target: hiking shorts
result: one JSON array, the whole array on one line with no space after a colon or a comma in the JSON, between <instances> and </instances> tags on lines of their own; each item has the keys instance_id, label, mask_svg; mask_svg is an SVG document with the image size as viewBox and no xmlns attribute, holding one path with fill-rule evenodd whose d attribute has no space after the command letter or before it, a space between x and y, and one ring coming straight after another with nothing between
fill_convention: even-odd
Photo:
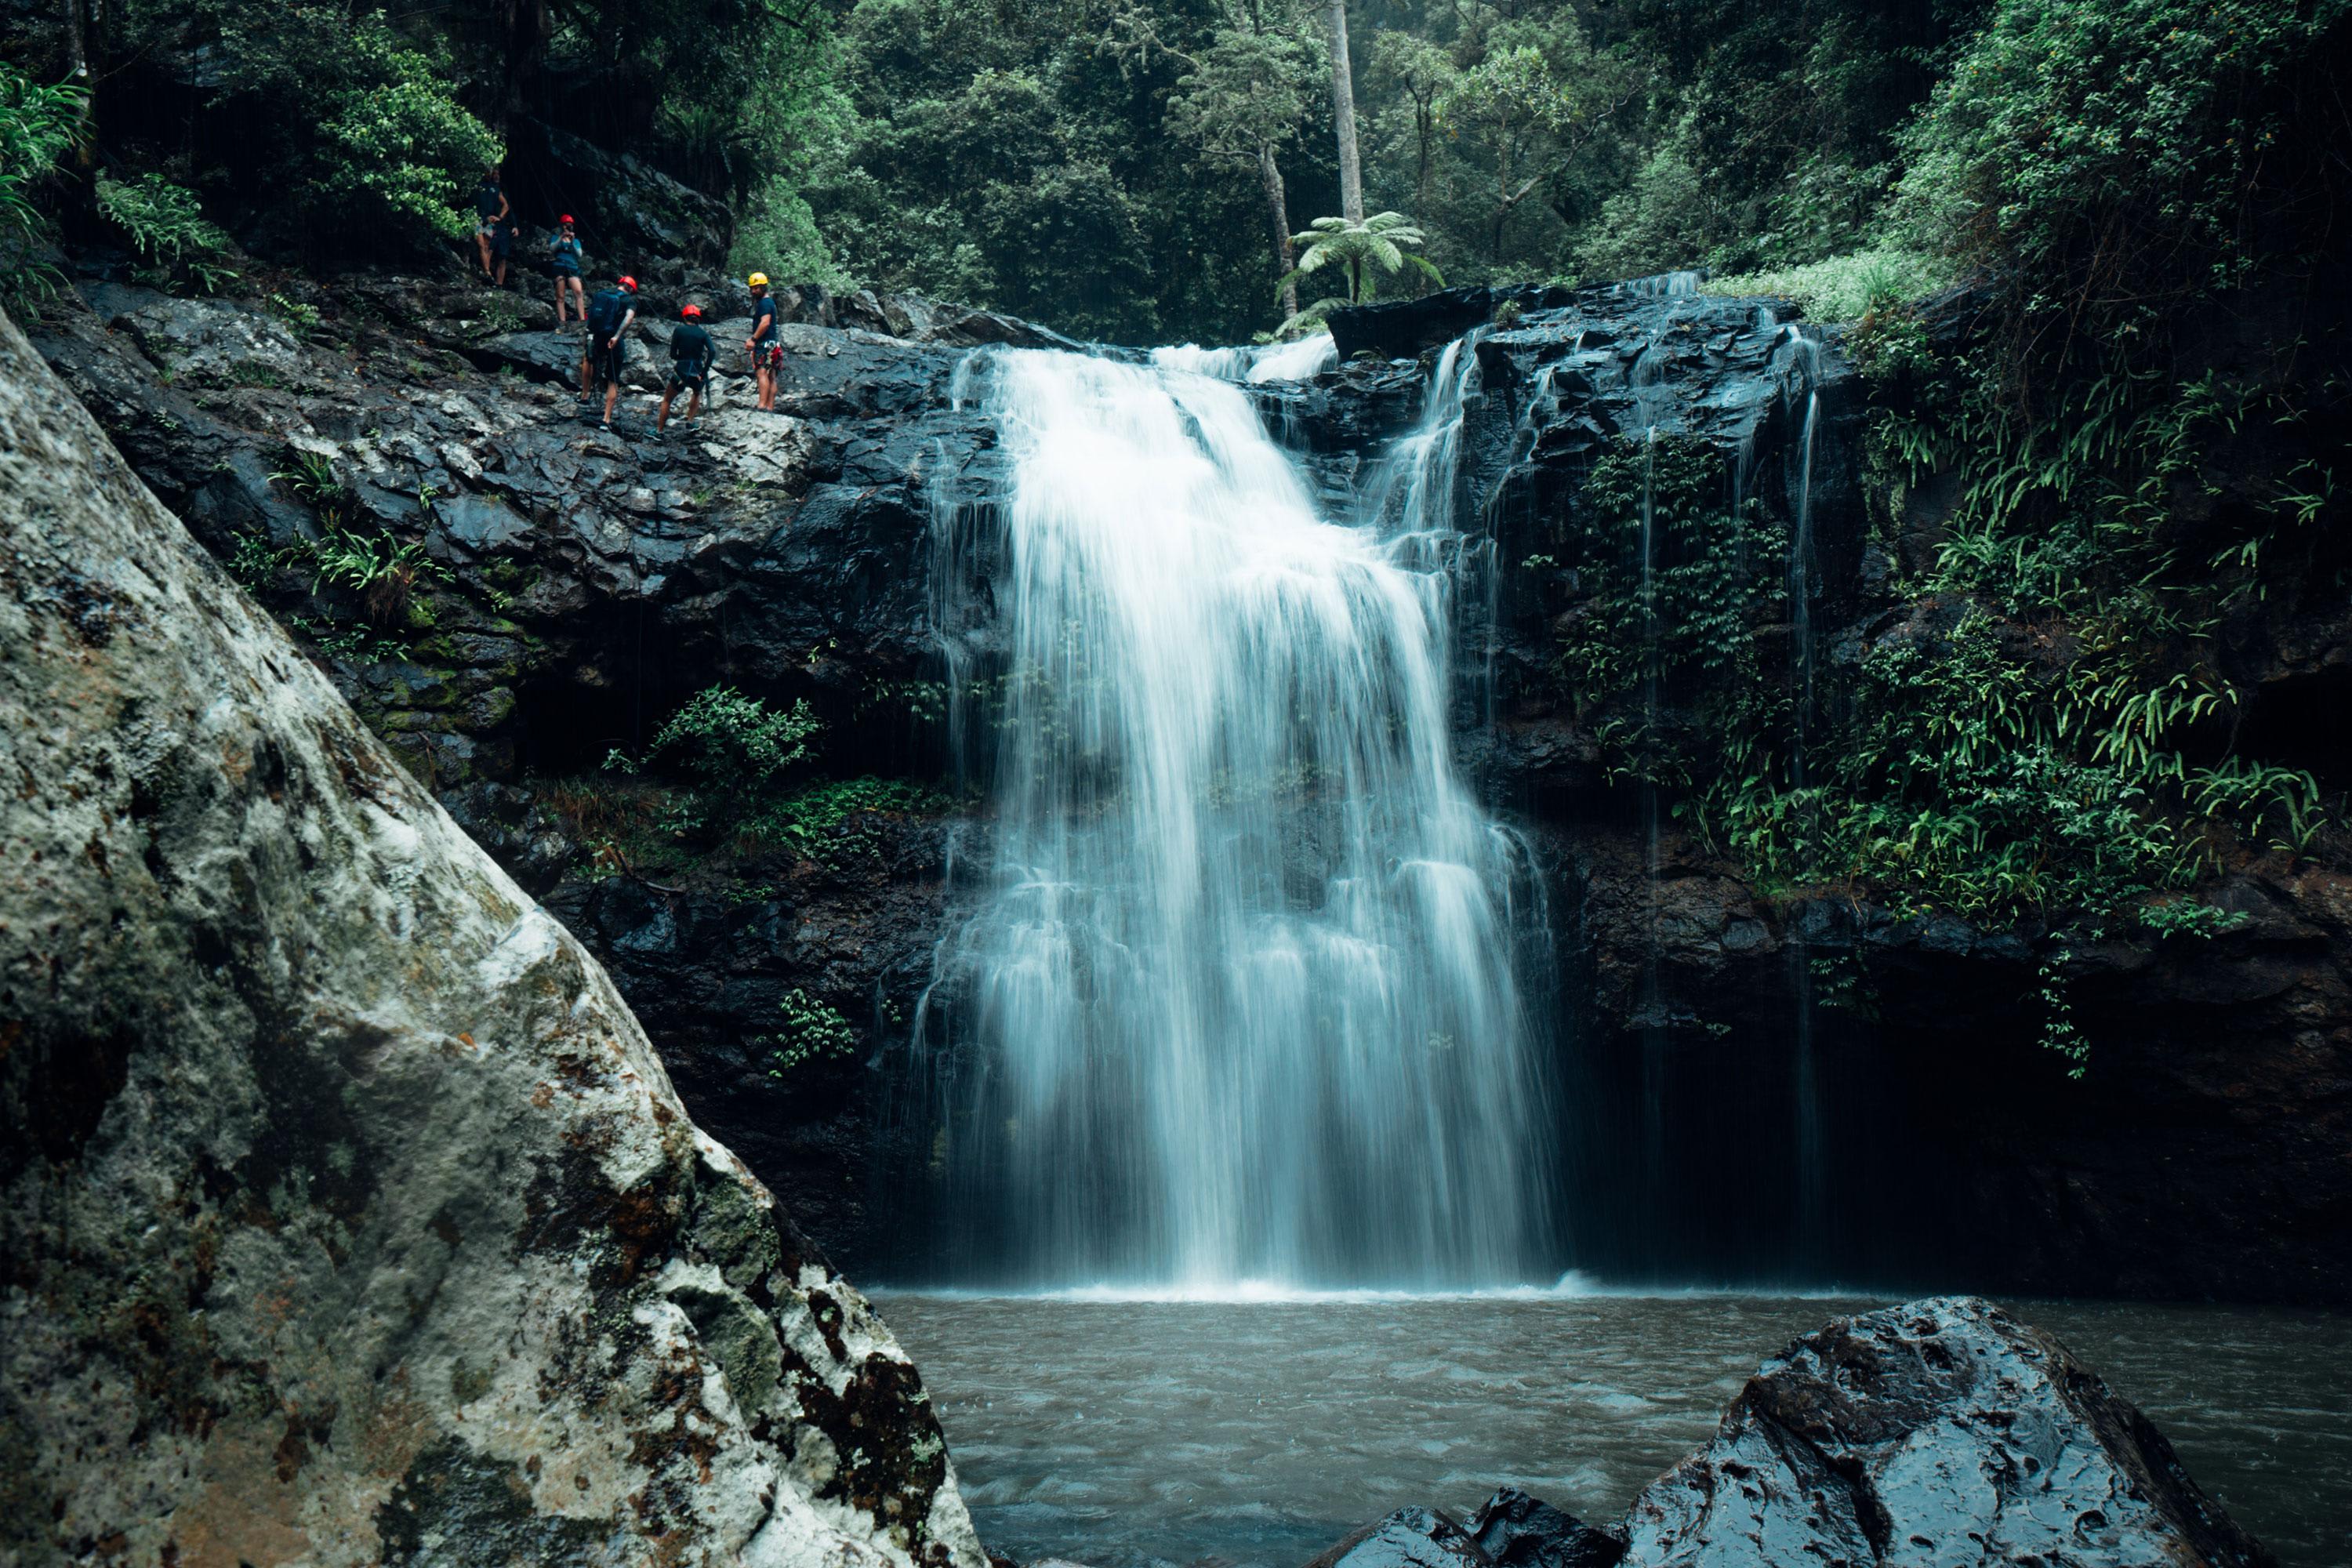
<instances>
[{"instance_id":1,"label":"hiking shorts","mask_svg":"<svg viewBox=\"0 0 2352 1568\"><path fill-rule=\"evenodd\" d=\"M780 374L783 363L784 353L781 341L774 341L754 349L751 355L754 372L764 371Z\"/></svg>"},{"instance_id":2,"label":"hiking shorts","mask_svg":"<svg viewBox=\"0 0 2352 1568\"><path fill-rule=\"evenodd\" d=\"M665 386L665 395L673 397L680 393L690 390L698 395L705 393L709 373L707 369L690 374L680 373L674 369Z\"/></svg>"},{"instance_id":3,"label":"hiking shorts","mask_svg":"<svg viewBox=\"0 0 2352 1568\"><path fill-rule=\"evenodd\" d=\"M590 366L599 387L618 384L625 356L625 344L616 339L598 337L592 343L589 353Z\"/></svg>"}]
</instances>

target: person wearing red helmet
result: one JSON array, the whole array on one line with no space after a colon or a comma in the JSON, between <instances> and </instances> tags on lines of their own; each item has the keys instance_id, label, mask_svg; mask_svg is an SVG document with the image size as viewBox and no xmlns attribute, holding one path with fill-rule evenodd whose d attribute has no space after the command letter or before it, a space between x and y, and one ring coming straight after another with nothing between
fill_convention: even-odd
<instances>
[{"instance_id":1,"label":"person wearing red helmet","mask_svg":"<svg viewBox=\"0 0 2352 1568\"><path fill-rule=\"evenodd\" d=\"M582 364L583 401L593 399L593 388L600 384L604 391L603 428L610 430L625 355L625 335L635 320L636 284L633 277L623 275L614 287L602 290L587 303L587 351Z\"/></svg>"},{"instance_id":2,"label":"person wearing red helmet","mask_svg":"<svg viewBox=\"0 0 2352 1568\"><path fill-rule=\"evenodd\" d=\"M557 331L562 331L567 321L567 285L571 302L584 329L586 308L583 273L585 256L574 231L574 219L568 214L561 216L550 247L550 260L554 278L558 312Z\"/></svg>"},{"instance_id":3,"label":"person wearing red helmet","mask_svg":"<svg viewBox=\"0 0 2352 1568\"><path fill-rule=\"evenodd\" d=\"M680 309L680 322L671 338L672 372L666 384L656 425L656 440L664 437L675 396L683 389L692 389L684 422L689 425L697 423L709 373L715 360L715 343L700 322L701 310L690 302Z\"/></svg>"}]
</instances>

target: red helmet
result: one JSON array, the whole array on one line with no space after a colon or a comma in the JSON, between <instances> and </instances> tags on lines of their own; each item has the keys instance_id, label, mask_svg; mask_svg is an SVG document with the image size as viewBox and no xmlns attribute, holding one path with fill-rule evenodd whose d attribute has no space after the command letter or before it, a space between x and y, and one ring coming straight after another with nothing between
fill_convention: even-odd
<instances>
[{"instance_id":1,"label":"red helmet","mask_svg":"<svg viewBox=\"0 0 2352 1568\"><path fill-rule=\"evenodd\" d=\"M572 226L575 221L572 215L567 214L561 216L558 221L561 226Z\"/></svg>"},{"instance_id":2,"label":"red helmet","mask_svg":"<svg viewBox=\"0 0 2352 1568\"><path fill-rule=\"evenodd\" d=\"M624 275L617 279L618 286L629 292L634 293L637 291L637 285L635 280L632 276Z\"/></svg>"},{"instance_id":3,"label":"red helmet","mask_svg":"<svg viewBox=\"0 0 2352 1568\"><path fill-rule=\"evenodd\" d=\"M700 308L697 305L689 303L682 307L680 313L682 319L698 319L702 313Z\"/></svg>"}]
</instances>

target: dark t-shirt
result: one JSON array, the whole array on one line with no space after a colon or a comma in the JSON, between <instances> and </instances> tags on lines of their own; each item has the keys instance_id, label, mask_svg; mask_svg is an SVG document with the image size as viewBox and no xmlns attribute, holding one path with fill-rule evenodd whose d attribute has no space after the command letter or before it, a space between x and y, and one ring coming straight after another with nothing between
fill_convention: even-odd
<instances>
[{"instance_id":1,"label":"dark t-shirt","mask_svg":"<svg viewBox=\"0 0 2352 1568\"><path fill-rule=\"evenodd\" d=\"M486 221L497 217L503 201L502 189L497 182L485 179L478 188L475 200L478 215Z\"/></svg>"},{"instance_id":2,"label":"dark t-shirt","mask_svg":"<svg viewBox=\"0 0 2352 1568\"><path fill-rule=\"evenodd\" d=\"M674 332L671 342L671 351L677 373L683 376L697 376L707 371L713 358L713 343L709 334L699 324L682 324Z\"/></svg>"},{"instance_id":3,"label":"dark t-shirt","mask_svg":"<svg viewBox=\"0 0 2352 1568\"><path fill-rule=\"evenodd\" d=\"M756 299L752 301L751 316L753 326L751 337L755 343L764 343L772 334L775 329L776 303L772 294Z\"/></svg>"}]
</instances>

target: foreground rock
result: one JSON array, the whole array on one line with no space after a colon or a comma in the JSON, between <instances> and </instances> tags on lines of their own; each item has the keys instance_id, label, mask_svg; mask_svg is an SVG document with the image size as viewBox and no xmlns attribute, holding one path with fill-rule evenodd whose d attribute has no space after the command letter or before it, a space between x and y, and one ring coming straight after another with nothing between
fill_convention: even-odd
<instances>
[{"instance_id":1,"label":"foreground rock","mask_svg":"<svg viewBox=\"0 0 2352 1568\"><path fill-rule=\"evenodd\" d=\"M859 1296L777 1216L769 1193L683 1114L662 1068L600 967L465 837L142 486L11 324L0 329L0 1559L26 1564L517 1562L824 1563L976 1568L983 1563L916 1372Z\"/></svg>"},{"instance_id":2,"label":"foreground rock","mask_svg":"<svg viewBox=\"0 0 2352 1568\"><path fill-rule=\"evenodd\" d=\"M1729 1409L1714 1438L1643 1490L1620 1530L1595 1530L1517 1491L1502 1490L1464 1529L1433 1510L1403 1510L1318 1558L1310 1568L1454 1568L1489 1563L1552 1568L1868 1568L1872 1565L2063 1564L2067 1568L2261 1568L2273 1560L2187 1476L2166 1437L2051 1337L1977 1298L1937 1298L1832 1321L1765 1363Z\"/></svg>"}]
</instances>

